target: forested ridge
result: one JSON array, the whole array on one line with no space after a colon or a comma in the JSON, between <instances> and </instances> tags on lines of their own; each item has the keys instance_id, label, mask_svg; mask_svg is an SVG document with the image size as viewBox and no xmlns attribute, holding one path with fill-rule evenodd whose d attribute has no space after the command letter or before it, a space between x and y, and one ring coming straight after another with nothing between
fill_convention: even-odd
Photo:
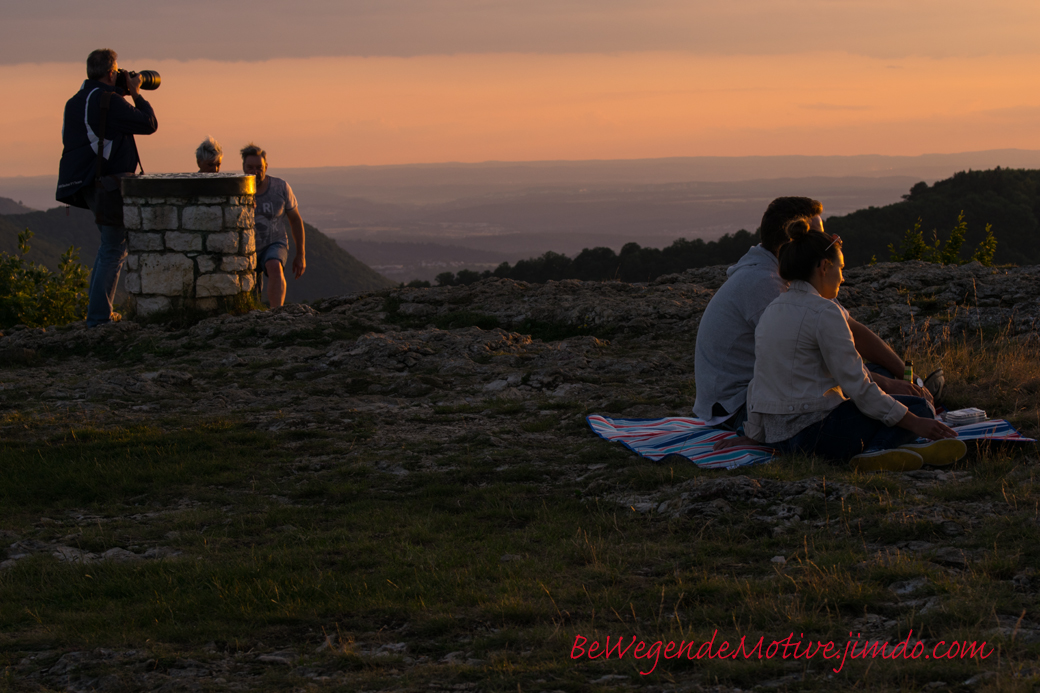
<instances>
[{"instance_id":1,"label":"forested ridge","mask_svg":"<svg viewBox=\"0 0 1040 693\"><path fill-rule=\"evenodd\" d=\"M919 220L927 241L935 230L940 240L946 240L963 210L968 232L960 255L966 259L984 237L986 224L990 224L998 242L995 259L997 264L1031 265L1040 263L1040 170L999 169L961 172L930 186L922 182L913 186L903 201L882 207L869 207L841 217L826 219L826 230L841 235L847 264L856 265L867 264L874 256L879 262L889 259L889 243L898 248L907 231Z\"/></svg>"},{"instance_id":2,"label":"forested ridge","mask_svg":"<svg viewBox=\"0 0 1040 693\"><path fill-rule=\"evenodd\" d=\"M945 243L963 211L968 231L959 257L967 261L985 236L986 224L990 224L997 242L995 263L1021 265L1040 264L1040 170L998 168L990 170L960 172L931 186L923 182L914 185L901 201L884 207L870 207L842 216L827 217L826 231L842 236L846 264L852 266L891 259L890 245L898 251L908 231L920 220L924 241ZM712 242L678 239L665 248L643 248L634 242L624 245L619 253L604 247L588 248L572 258L551 251L510 265L504 262L492 272L461 271L457 274L445 273L437 277L440 284L470 283L488 275L532 282L568 279L646 282L660 276L692 268L736 262L750 246L759 242L759 234L742 230Z\"/></svg>"}]
</instances>

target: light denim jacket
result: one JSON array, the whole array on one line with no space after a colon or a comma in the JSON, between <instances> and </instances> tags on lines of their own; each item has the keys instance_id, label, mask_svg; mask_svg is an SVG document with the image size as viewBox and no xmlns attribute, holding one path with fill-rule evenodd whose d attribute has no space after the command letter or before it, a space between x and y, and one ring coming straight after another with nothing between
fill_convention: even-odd
<instances>
[{"instance_id":1,"label":"light denim jacket","mask_svg":"<svg viewBox=\"0 0 1040 693\"><path fill-rule=\"evenodd\" d=\"M812 285L803 281L794 281L787 292L776 298L763 313L755 332L755 363L754 376L748 388L748 420L745 424L745 434L759 441L773 444L780 440L766 440L766 417L794 418L817 412L829 412L850 397L864 415L893 427L908 412L905 406L880 390L871 380L855 345L845 312L833 301L821 297Z\"/></svg>"}]
</instances>

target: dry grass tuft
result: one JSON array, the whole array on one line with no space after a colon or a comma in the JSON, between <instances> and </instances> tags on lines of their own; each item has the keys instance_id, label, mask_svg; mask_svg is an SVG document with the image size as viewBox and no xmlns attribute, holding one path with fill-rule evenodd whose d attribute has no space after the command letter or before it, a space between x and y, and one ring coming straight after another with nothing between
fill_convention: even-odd
<instances>
[{"instance_id":1,"label":"dry grass tuft","mask_svg":"<svg viewBox=\"0 0 1040 693\"><path fill-rule=\"evenodd\" d=\"M1035 437L1040 433L1040 349L1036 341L1010 339L1003 333L992 340L982 340L977 335L947 342L919 345L911 350L911 355L918 373L923 377L936 368L943 368L947 384L943 403L950 409L977 407L985 410L993 418L1005 418L1021 429L1023 434Z\"/></svg>"}]
</instances>

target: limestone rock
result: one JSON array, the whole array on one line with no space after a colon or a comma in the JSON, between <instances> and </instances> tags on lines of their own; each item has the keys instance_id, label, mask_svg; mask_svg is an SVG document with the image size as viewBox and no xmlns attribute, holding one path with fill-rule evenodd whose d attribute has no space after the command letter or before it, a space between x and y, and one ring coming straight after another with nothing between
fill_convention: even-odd
<instances>
[{"instance_id":1,"label":"limestone rock","mask_svg":"<svg viewBox=\"0 0 1040 693\"><path fill-rule=\"evenodd\" d=\"M239 253L243 255L255 254L256 249L255 244L255 233L253 229L246 229L241 232L241 235L239 247Z\"/></svg>"},{"instance_id":2,"label":"limestone rock","mask_svg":"<svg viewBox=\"0 0 1040 693\"><path fill-rule=\"evenodd\" d=\"M237 255L231 256L223 256L221 263L221 269L226 272L237 272L253 270L255 265L255 254L251 254L246 256Z\"/></svg>"},{"instance_id":3,"label":"limestone rock","mask_svg":"<svg viewBox=\"0 0 1040 693\"><path fill-rule=\"evenodd\" d=\"M216 273L200 276L197 281L195 289L196 296L200 298L214 296L232 296L238 294L241 290L238 276L233 274Z\"/></svg>"},{"instance_id":4,"label":"limestone rock","mask_svg":"<svg viewBox=\"0 0 1040 693\"><path fill-rule=\"evenodd\" d=\"M130 232L128 235L128 247L130 252L160 251L164 249L163 235L158 233L148 233Z\"/></svg>"},{"instance_id":5,"label":"limestone rock","mask_svg":"<svg viewBox=\"0 0 1040 693\"><path fill-rule=\"evenodd\" d=\"M141 207L141 228L146 231L151 230L169 230L178 228L178 211L176 207L168 205L158 205Z\"/></svg>"},{"instance_id":6,"label":"limestone rock","mask_svg":"<svg viewBox=\"0 0 1040 693\"><path fill-rule=\"evenodd\" d=\"M185 295L190 291L194 278L194 262L186 256L175 254L148 254L140 256L141 294L158 294L166 296Z\"/></svg>"},{"instance_id":7,"label":"limestone rock","mask_svg":"<svg viewBox=\"0 0 1040 693\"><path fill-rule=\"evenodd\" d=\"M220 231L223 227L223 214L221 206L190 206L184 208L182 215L182 227L186 229L202 231Z\"/></svg>"},{"instance_id":8,"label":"limestone rock","mask_svg":"<svg viewBox=\"0 0 1040 693\"><path fill-rule=\"evenodd\" d=\"M235 254L239 248L239 233L234 231L227 231L229 232L213 233L207 237L206 247L207 251L228 254Z\"/></svg>"},{"instance_id":9,"label":"limestone rock","mask_svg":"<svg viewBox=\"0 0 1040 693\"><path fill-rule=\"evenodd\" d=\"M142 220L139 207L129 204L128 205L124 199L124 208L123 219L125 228L130 229L141 229Z\"/></svg>"},{"instance_id":10,"label":"limestone rock","mask_svg":"<svg viewBox=\"0 0 1040 693\"><path fill-rule=\"evenodd\" d=\"M165 233L165 240L167 249L181 252L198 251L202 251L202 238L201 234L173 231Z\"/></svg>"},{"instance_id":11,"label":"limestone rock","mask_svg":"<svg viewBox=\"0 0 1040 693\"><path fill-rule=\"evenodd\" d=\"M135 309L137 314L142 317L146 317L170 310L172 306L170 299L162 296L141 296L136 298Z\"/></svg>"},{"instance_id":12,"label":"limestone rock","mask_svg":"<svg viewBox=\"0 0 1040 693\"><path fill-rule=\"evenodd\" d=\"M227 228L252 228L254 223L255 211L252 206L236 206L224 207L223 218L223 225Z\"/></svg>"},{"instance_id":13,"label":"limestone rock","mask_svg":"<svg viewBox=\"0 0 1040 693\"><path fill-rule=\"evenodd\" d=\"M217 260L220 256L208 255L200 255L194 258L200 274L203 274L211 272L216 268Z\"/></svg>"},{"instance_id":14,"label":"limestone rock","mask_svg":"<svg viewBox=\"0 0 1040 693\"><path fill-rule=\"evenodd\" d=\"M101 554L101 559L116 562L132 562L141 560L141 556L122 548L112 548Z\"/></svg>"}]
</instances>

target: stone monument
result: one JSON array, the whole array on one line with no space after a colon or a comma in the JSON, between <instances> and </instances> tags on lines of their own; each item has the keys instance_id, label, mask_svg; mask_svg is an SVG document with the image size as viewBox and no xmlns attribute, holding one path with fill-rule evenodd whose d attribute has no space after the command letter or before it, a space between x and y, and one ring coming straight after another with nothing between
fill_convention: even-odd
<instances>
[{"instance_id":1,"label":"stone monument","mask_svg":"<svg viewBox=\"0 0 1040 693\"><path fill-rule=\"evenodd\" d=\"M172 310L200 310L208 312L223 312L247 299L255 281L254 203L255 177L238 174L185 173L181 174L153 174L123 178L124 222L128 235L128 251L125 279L132 312L141 317Z\"/></svg>"}]
</instances>

